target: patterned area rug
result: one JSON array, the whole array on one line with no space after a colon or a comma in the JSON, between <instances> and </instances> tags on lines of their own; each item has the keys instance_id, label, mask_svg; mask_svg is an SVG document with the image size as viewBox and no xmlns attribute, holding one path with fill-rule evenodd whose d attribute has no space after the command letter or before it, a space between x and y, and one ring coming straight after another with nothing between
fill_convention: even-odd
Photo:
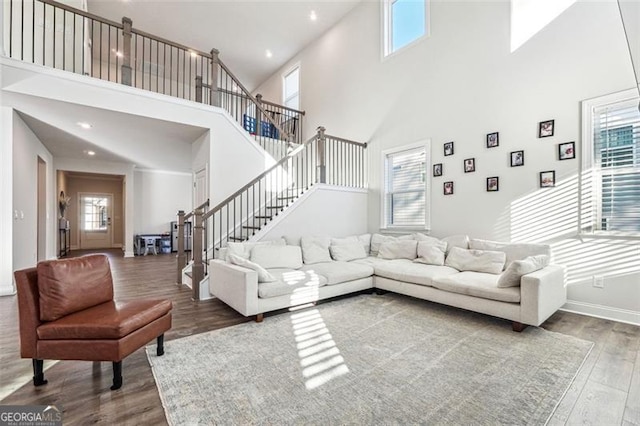
<instances>
[{"instance_id":1,"label":"patterned area rug","mask_svg":"<svg viewBox=\"0 0 640 426\"><path fill-rule=\"evenodd\" d=\"M530 326L521 333L512 332L510 322L389 293L383 296L362 295L267 318L262 324L253 322L167 342L165 356L156 358L154 346L147 347L148 355L169 423L173 425L206 424L544 424L552 414L592 347L592 343Z\"/></svg>"}]
</instances>

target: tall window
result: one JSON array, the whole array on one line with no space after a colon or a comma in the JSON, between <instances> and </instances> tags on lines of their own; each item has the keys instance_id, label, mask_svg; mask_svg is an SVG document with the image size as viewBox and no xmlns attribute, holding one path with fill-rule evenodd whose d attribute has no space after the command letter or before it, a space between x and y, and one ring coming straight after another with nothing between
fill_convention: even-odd
<instances>
[{"instance_id":1,"label":"tall window","mask_svg":"<svg viewBox=\"0 0 640 426\"><path fill-rule=\"evenodd\" d=\"M107 207L108 199L104 197L83 196L81 200L82 206L82 215L83 219L81 224L82 230L89 231L107 231Z\"/></svg>"},{"instance_id":2,"label":"tall window","mask_svg":"<svg viewBox=\"0 0 640 426\"><path fill-rule=\"evenodd\" d=\"M392 151L385 151L384 156L384 220L383 227L388 228L398 227L413 228L427 228L427 204L426 200L427 186L426 172L428 167L427 160L427 148L424 143L419 146L414 146Z\"/></svg>"},{"instance_id":3,"label":"tall window","mask_svg":"<svg viewBox=\"0 0 640 426\"><path fill-rule=\"evenodd\" d=\"M295 68L286 74L283 78L283 104L287 107L298 110L300 109L299 88L299 67L295 67Z\"/></svg>"},{"instance_id":4,"label":"tall window","mask_svg":"<svg viewBox=\"0 0 640 426\"><path fill-rule=\"evenodd\" d=\"M395 52L427 34L427 0L384 0L383 6L384 24L384 55L386 56Z\"/></svg>"},{"instance_id":5,"label":"tall window","mask_svg":"<svg viewBox=\"0 0 640 426\"><path fill-rule=\"evenodd\" d=\"M640 235L640 122L639 99L637 91L633 90L583 102L584 125L588 132L584 142L584 165L581 180L582 220L581 227L583 231L588 231Z\"/></svg>"}]
</instances>

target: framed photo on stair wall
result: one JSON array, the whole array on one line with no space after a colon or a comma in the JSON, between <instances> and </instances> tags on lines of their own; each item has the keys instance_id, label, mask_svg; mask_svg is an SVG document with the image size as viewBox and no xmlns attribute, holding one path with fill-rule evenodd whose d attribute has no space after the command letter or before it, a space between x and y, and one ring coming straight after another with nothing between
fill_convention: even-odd
<instances>
[{"instance_id":1,"label":"framed photo on stair wall","mask_svg":"<svg viewBox=\"0 0 640 426\"><path fill-rule=\"evenodd\" d=\"M454 142L452 141L444 144L444 156L450 156L454 154Z\"/></svg>"},{"instance_id":2,"label":"framed photo on stair wall","mask_svg":"<svg viewBox=\"0 0 640 426\"><path fill-rule=\"evenodd\" d=\"M434 177L438 177L443 175L443 167L442 163L438 163L433 165L433 175Z\"/></svg>"}]
</instances>

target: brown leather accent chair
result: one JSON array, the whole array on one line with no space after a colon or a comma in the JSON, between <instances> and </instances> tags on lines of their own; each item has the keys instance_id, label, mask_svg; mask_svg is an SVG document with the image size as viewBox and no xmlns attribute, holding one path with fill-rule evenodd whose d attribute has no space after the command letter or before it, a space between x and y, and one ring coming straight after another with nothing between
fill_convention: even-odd
<instances>
[{"instance_id":1,"label":"brown leather accent chair","mask_svg":"<svg viewBox=\"0 0 640 426\"><path fill-rule=\"evenodd\" d=\"M44 385L43 359L59 360L111 361L113 365L113 391L122 386L122 359L157 337L157 356L163 355L164 332L171 328L171 315L172 303L168 300L148 300L114 301L111 271L107 255L89 255L76 258L39 262L37 267L16 271L14 275L16 280L19 310L21 357L32 358L34 373L33 382L35 386Z\"/></svg>"}]
</instances>

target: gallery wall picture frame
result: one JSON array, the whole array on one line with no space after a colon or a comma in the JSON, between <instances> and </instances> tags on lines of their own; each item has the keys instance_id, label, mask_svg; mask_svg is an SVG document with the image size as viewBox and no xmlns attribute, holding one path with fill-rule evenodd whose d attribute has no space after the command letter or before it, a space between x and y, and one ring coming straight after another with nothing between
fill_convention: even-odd
<instances>
[{"instance_id":1,"label":"gallery wall picture frame","mask_svg":"<svg viewBox=\"0 0 640 426\"><path fill-rule=\"evenodd\" d=\"M486 147L489 148L494 148L499 146L499 132L493 132L495 133L490 133L486 135Z\"/></svg>"},{"instance_id":2,"label":"gallery wall picture frame","mask_svg":"<svg viewBox=\"0 0 640 426\"><path fill-rule=\"evenodd\" d=\"M543 171L539 173L539 184L540 188L556 187L555 186L555 171Z\"/></svg>"},{"instance_id":3,"label":"gallery wall picture frame","mask_svg":"<svg viewBox=\"0 0 640 426\"><path fill-rule=\"evenodd\" d=\"M499 178L498 176L494 176L492 177L487 177L486 180L486 191L489 192L498 192L499 190Z\"/></svg>"},{"instance_id":4,"label":"gallery wall picture frame","mask_svg":"<svg viewBox=\"0 0 640 426\"><path fill-rule=\"evenodd\" d=\"M463 161L463 168L465 173L468 173L475 172L475 158L468 158Z\"/></svg>"},{"instance_id":5,"label":"gallery wall picture frame","mask_svg":"<svg viewBox=\"0 0 640 426\"><path fill-rule=\"evenodd\" d=\"M571 142L561 143L558 146L558 159L562 161L563 160L568 160L576 158L575 146L575 142Z\"/></svg>"},{"instance_id":6,"label":"gallery wall picture frame","mask_svg":"<svg viewBox=\"0 0 640 426\"><path fill-rule=\"evenodd\" d=\"M439 177L443 175L443 165L442 163L438 163L433 165L433 176L435 177Z\"/></svg>"},{"instance_id":7,"label":"gallery wall picture frame","mask_svg":"<svg viewBox=\"0 0 640 426\"><path fill-rule=\"evenodd\" d=\"M514 151L510 153L510 166L512 167L516 167L523 166L524 164L524 153L523 149L518 151Z\"/></svg>"},{"instance_id":8,"label":"gallery wall picture frame","mask_svg":"<svg viewBox=\"0 0 640 426\"><path fill-rule=\"evenodd\" d=\"M454 142L452 141L450 142L444 143L444 156L450 156L454 154Z\"/></svg>"},{"instance_id":9,"label":"gallery wall picture frame","mask_svg":"<svg viewBox=\"0 0 640 426\"><path fill-rule=\"evenodd\" d=\"M538 131L538 138L541 138L550 137L554 135L555 125L555 120L547 120L545 121L539 122Z\"/></svg>"},{"instance_id":10,"label":"gallery wall picture frame","mask_svg":"<svg viewBox=\"0 0 640 426\"><path fill-rule=\"evenodd\" d=\"M446 182L444 182L443 187L443 194L446 195L453 195L454 193L454 182L450 181Z\"/></svg>"}]
</instances>

